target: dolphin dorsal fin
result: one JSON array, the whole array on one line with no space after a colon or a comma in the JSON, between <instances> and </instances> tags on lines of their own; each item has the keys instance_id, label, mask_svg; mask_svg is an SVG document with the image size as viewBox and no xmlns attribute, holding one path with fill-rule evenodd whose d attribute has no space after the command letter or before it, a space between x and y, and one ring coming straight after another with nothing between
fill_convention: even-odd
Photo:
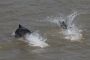
<instances>
[{"instance_id":1,"label":"dolphin dorsal fin","mask_svg":"<svg viewBox=\"0 0 90 60\"><path fill-rule=\"evenodd\" d=\"M19 28L22 28L22 26L23 25L19 24Z\"/></svg>"}]
</instances>

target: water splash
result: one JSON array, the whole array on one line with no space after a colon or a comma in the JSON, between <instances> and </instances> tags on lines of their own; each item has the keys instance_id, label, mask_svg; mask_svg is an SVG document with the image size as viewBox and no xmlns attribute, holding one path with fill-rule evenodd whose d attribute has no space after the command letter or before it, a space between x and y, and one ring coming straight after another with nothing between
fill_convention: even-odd
<instances>
[{"instance_id":1,"label":"water splash","mask_svg":"<svg viewBox=\"0 0 90 60\"><path fill-rule=\"evenodd\" d=\"M60 22L65 21L65 19L61 16L59 17L53 17L55 18L48 17L47 20L52 23L57 24L60 28Z\"/></svg>"},{"instance_id":2,"label":"water splash","mask_svg":"<svg viewBox=\"0 0 90 60\"><path fill-rule=\"evenodd\" d=\"M67 39L73 41L78 41L82 39L82 32L81 34L82 30L81 30L75 25L74 20L77 15L79 15L79 13L77 12L75 12L65 17L61 17L52 19L51 21L51 19L48 21L55 23L60 27L61 23L60 25L60 22L63 21L66 23L67 27L67 29L63 29L62 33L63 33L65 39Z\"/></svg>"},{"instance_id":3,"label":"water splash","mask_svg":"<svg viewBox=\"0 0 90 60\"><path fill-rule=\"evenodd\" d=\"M48 44L46 42L47 39L42 37L38 32L34 32L30 34L28 34L25 36L27 41L28 42L30 46L35 46L43 48L48 46Z\"/></svg>"},{"instance_id":4,"label":"water splash","mask_svg":"<svg viewBox=\"0 0 90 60\"><path fill-rule=\"evenodd\" d=\"M79 30L76 26L72 25L72 28L68 28L68 29L63 31L63 33L65 37L65 39L68 39L72 41L76 41L77 39L77 41L82 39L82 33L81 35L82 30Z\"/></svg>"},{"instance_id":5,"label":"water splash","mask_svg":"<svg viewBox=\"0 0 90 60\"><path fill-rule=\"evenodd\" d=\"M80 14L77 12L75 12L71 14L66 17L66 22L68 26L68 28L72 28L71 27L73 28L75 26L74 22L73 22L76 16Z\"/></svg>"}]
</instances>

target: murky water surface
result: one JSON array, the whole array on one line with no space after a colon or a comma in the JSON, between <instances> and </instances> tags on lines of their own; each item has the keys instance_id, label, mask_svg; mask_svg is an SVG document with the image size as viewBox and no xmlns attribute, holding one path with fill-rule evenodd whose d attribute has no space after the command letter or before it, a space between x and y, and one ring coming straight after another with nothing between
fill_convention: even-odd
<instances>
[{"instance_id":1,"label":"murky water surface","mask_svg":"<svg viewBox=\"0 0 90 60\"><path fill-rule=\"evenodd\" d=\"M0 60L90 60L90 30L89 32L90 28L89 26L90 24L90 0L0 0ZM26 27L32 31L37 31L37 30L41 32L46 38L47 36L47 42L49 45L49 47L44 48L40 48L36 47L28 46L28 44L22 41L15 39L11 36L11 34L18 26L18 24L21 24ZM63 16L64 19L68 16L74 12L76 12L80 14L76 16L73 21L76 26L83 31L80 33L83 35L82 39L79 41L72 41L64 38L63 34L61 33L62 31L62 29L56 24L49 22L61 17L59 16Z\"/></svg>"}]
</instances>

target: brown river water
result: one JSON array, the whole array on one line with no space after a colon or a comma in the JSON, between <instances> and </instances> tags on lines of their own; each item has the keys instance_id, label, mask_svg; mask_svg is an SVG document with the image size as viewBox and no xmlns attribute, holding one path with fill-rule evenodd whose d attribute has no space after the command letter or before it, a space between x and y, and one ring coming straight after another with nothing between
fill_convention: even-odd
<instances>
[{"instance_id":1,"label":"brown river water","mask_svg":"<svg viewBox=\"0 0 90 60\"><path fill-rule=\"evenodd\" d=\"M0 0L0 60L90 60L90 30L89 32L90 26L90 0ZM58 18L54 18L56 17L60 17L60 15L67 16L73 13L75 11L77 11L77 13L81 13L79 15L75 17L74 21L77 26L82 30L82 34L83 36L81 40L79 41L71 41L64 38L63 39L63 34L59 33L61 32L61 28L56 24L49 22ZM22 41L15 39L11 36L11 33L17 28L19 24L21 24L26 27L32 31L36 31L37 30L41 33L47 38L47 42L49 45L49 47L42 48L36 47L28 46L28 44ZM51 21L48 21L49 20Z\"/></svg>"}]
</instances>

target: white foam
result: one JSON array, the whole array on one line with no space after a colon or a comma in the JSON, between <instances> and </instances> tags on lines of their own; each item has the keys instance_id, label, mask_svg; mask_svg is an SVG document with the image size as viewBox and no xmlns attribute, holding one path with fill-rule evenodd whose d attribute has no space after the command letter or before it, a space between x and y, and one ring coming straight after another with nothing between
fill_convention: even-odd
<instances>
[{"instance_id":1,"label":"white foam","mask_svg":"<svg viewBox=\"0 0 90 60\"><path fill-rule=\"evenodd\" d=\"M83 32L76 27L74 26L71 28L69 28L63 31L64 37L65 35L65 39L68 39L72 41L76 41L81 40L82 36L81 32Z\"/></svg>"},{"instance_id":2,"label":"white foam","mask_svg":"<svg viewBox=\"0 0 90 60\"><path fill-rule=\"evenodd\" d=\"M34 32L30 34L27 34L25 37L30 46L35 46L43 48L48 46L48 44L46 42L47 39L42 37L38 32Z\"/></svg>"},{"instance_id":3,"label":"white foam","mask_svg":"<svg viewBox=\"0 0 90 60\"><path fill-rule=\"evenodd\" d=\"M75 12L71 14L66 17L67 19L67 24L68 26L66 30L64 31L65 39L69 39L73 41L75 41L78 40L76 41L81 40L82 36L82 32L81 34L82 30L81 30L75 25L74 21L75 17L79 14L76 12Z\"/></svg>"},{"instance_id":4,"label":"white foam","mask_svg":"<svg viewBox=\"0 0 90 60\"><path fill-rule=\"evenodd\" d=\"M60 17L56 17L52 18L48 17L48 21L52 23L57 24L60 28L60 23L61 21L65 21L65 20L61 15Z\"/></svg>"},{"instance_id":5,"label":"white foam","mask_svg":"<svg viewBox=\"0 0 90 60\"><path fill-rule=\"evenodd\" d=\"M80 14L77 12L75 12L65 17L64 15L63 17L61 16L62 17L52 18L52 21L50 18L49 21L56 24L60 27L60 23L58 22L63 21L65 21L67 25L67 29L64 30L63 28L63 34L65 39L68 39L72 41L77 41L82 39L82 30L77 27L74 22L76 16Z\"/></svg>"}]
</instances>

